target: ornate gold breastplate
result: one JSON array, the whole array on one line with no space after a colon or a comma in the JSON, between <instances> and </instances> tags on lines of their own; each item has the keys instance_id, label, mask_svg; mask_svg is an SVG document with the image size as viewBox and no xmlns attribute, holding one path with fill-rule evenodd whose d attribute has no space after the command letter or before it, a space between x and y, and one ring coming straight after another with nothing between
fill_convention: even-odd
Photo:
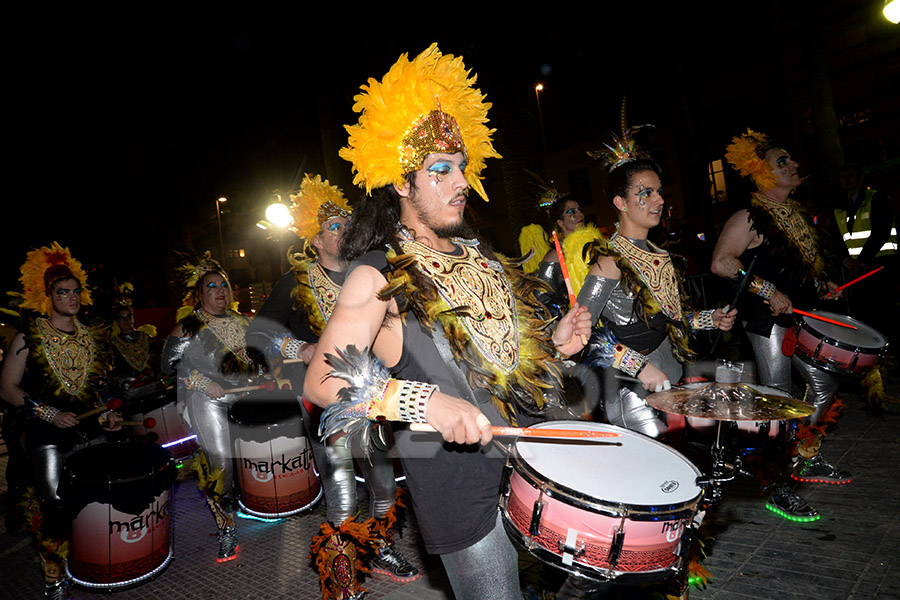
<instances>
[{"instance_id":1,"label":"ornate gold breastplate","mask_svg":"<svg viewBox=\"0 0 900 600\"><path fill-rule=\"evenodd\" d=\"M228 314L223 317L217 317L209 314L202 310L198 310L196 313L198 317L223 344L227 348L244 363L250 364L251 360L246 352L245 339L246 329L240 321L232 314Z\"/></svg>"},{"instance_id":2,"label":"ornate gold breastplate","mask_svg":"<svg viewBox=\"0 0 900 600\"><path fill-rule=\"evenodd\" d=\"M659 250L659 252L643 250L623 236L616 234L611 238L610 243L622 256L628 259L634 269L639 275L658 303L664 315L671 320L680 321L682 317L681 299L677 277L669 254L652 245L651 250Z\"/></svg>"},{"instance_id":3,"label":"ornate gold breastplate","mask_svg":"<svg viewBox=\"0 0 900 600\"><path fill-rule=\"evenodd\" d=\"M149 354L149 337L145 335L139 335L136 339L130 342L118 336L113 337L113 344L129 365L134 369L140 371L146 367Z\"/></svg>"},{"instance_id":4,"label":"ornate gold breastplate","mask_svg":"<svg viewBox=\"0 0 900 600\"><path fill-rule=\"evenodd\" d=\"M399 243L404 253L415 255L418 268L433 281L442 299L453 309L464 309L459 318L469 337L484 359L492 363L505 373L512 372L519 364L519 343L515 296L500 264L484 258L473 244L459 242L462 254L456 257L436 251L418 242L406 240Z\"/></svg>"},{"instance_id":5,"label":"ornate gold breastplate","mask_svg":"<svg viewBox=\"0 0 900 600\"><path fill-rule=\"evenodd\" d=\"M330 318L335 306L341 287L333 282L326 274L323 267L317 262L312 262L308 268L308 277L310 286L318 308L326 323Z\"/></svg>"},{"instance_id":6,"label":"ornate gold breastplate","mask_svg":"<svg viewBox=\"0 0 900 600\"><path fill-rule=\"evenodd\" d=\"M78 395L85 386L93 363L94 353L93 340L88 329L79 322L75 321L76 330L73 336L61 332L51 325L48 319L38 319L38 326L42 348L53 373L61 383L64 390L71 395Z\"/></svg>"},{"instance_id":7,"label":"ornate gold breastplate","mask_svg":"<svg viewBox=\"0 0 900 600\"><path fill-rule=\"evenodd\" d=\"M762 194L753 193L753 202L764 208L772 217L776 225L788 238L794 246L798 249L809 264L814 265L819 257L816 239L794 200L789 200L783 203L773 201Z\"/></svg>"}]
</instances>

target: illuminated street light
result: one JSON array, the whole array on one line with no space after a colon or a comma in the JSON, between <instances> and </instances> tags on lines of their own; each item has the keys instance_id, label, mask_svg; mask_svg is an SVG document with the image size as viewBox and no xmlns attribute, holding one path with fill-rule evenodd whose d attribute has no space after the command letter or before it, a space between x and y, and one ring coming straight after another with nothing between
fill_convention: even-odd
<instances>
[{"instance_id":1,"label":"illuminated street light","mask_svg":"<svg viewBox=\"0 0 900 600\"><path fill-rule=\"evenodd\" d=\"M285 228L291 224L293 219L287 206L279 202L271 204L266 208L266 219L272 224L280 228Z\"/></svg>"},{"instance_id":2,"label":"illuminated street light","mask_svg":"<svg viewBox=\"0 0 900 600\"><path fill-rule=\"evenodd\" d=\"M544 87L540 82L534 87L536 97L539 121L540 132L542 141L543 153L546 161L547 151L547 147L542 116L540 97L540 92L543 91Z\"/></svg>"},{"instance_id":3,"label":"illuminated street light","mask_svg":"<svg viewBox=\"0 0 900 600\"><path fill-rule=\"evenodd\" d=\"M218 227L218 231L220 246L220 259L224 265L225 259L223 237L222 233L221 212L220 204L226 202L227 198L223 196L217 199L216 204L216 210Z\"/></svg>"},{"instance_id":4,"label":"illuminated street light","mask_svg":"<svg viewBox=\"0 0 900 600\"><path fill-rule=\"evenodd\" d=\"M886 18L891 22L895 24L900 23L900 0L885 0L883 12Z\"/></svg>"}]
</instances>

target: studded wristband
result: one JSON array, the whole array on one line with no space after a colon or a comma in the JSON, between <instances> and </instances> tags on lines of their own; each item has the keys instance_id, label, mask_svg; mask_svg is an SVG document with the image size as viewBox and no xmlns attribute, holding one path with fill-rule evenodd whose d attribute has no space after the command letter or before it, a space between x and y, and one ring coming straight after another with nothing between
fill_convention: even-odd
<instances>
[{"instance_id":1,"label":"studded wristband","mask_svg":"<svg viewBox=\"0 0 900 600\"><path fill-rule=\"evenodd\" d=\"M299 354L306 342L292 338L285 338L281 344L280 350L283 357L290 359L295 359L299 357Z\"/></svg>"},{"instance_id":2,"label":"studded wristband","mask_svg":"<svg viewBox=\"0 0 900 600\"><path fill-rule=\"evenodd\" d=\"M646 362L646 357L622 344L617 344L614 349L613 360L612 366L629 375L635 377L640 373Z\"/></svg>"},{"instance_id":3,"label":"studded wristband","mask_svg":"<svg viewBox=\"0 0 900 600\"><path fill-rule=\"evenodd\" d=\"M207 387L212 381L210 378L203 375L195 370L191 372L191 376L187 378L186 382L188 389L198 391L205 394Z\"/></svg>"},{"instance_id":4,"label":"studded wristband","mask_svg":"<svg viewBox=\"0 0 900 600\"><path fill-rule=\"evenodd\" d=\"M697 330L707 330L716 329L713 318L714 310L702 310L692 314L690 320L692 329Z\"/></svg>"},{"instance_id":5,"label":"studded wristband","mask_svg":"<svg viewBox=\"0 0 900 600\"><path fill-rule=\"evenodd\" d=\"M748 287L749 291L759 296L765 300L769 300L774 295L776 288L774 284L757 276L754 276Z\"/></svg>"},{"instance_id":6,"label":"studded wristband","mask_svg":"<svg viewBox=\"0 0 900 600\"><path fill-rule=\"evenodd\" d=\"M38 418L49 423L53 422L53 418L59 413L59 410L49 405L42 403L38 403L35 408L35 413Z\"/></svg>"},{"instance_id":7,"label":"studded wristband","mask_svg":"<svg viewBox=\"0 0 900 600\"><path fill-rule=\"evenodd\" d=\"M366 417L370 420L378 420L399 421L415 423L426 423L427 404L434 392L439 388L435 385L416 381L389 379L384 386L382 394L369 402L366 411Z\"/></svg>"}]
</instances>

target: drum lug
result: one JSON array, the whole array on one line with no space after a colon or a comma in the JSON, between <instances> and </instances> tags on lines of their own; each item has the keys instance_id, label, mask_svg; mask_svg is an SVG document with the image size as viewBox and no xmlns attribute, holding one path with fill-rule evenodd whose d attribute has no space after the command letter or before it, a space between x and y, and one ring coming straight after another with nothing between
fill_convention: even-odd
<instances>
[{"instance_id":1,"label":"drum lug","mask_svg":"<svg viewBox=\"0 0 900 600\"><path fill-rule=\"evenodd\" d=\"M508 459L503 468L501 482L500 493L501 497L508 497L510 490L510 479L514 468L510 461Z\"/></svg>"},{"instance_id":2,"label":"drum lug","mask_svg":"<svg viewBox=\"0 0 900 600\"><path fill-rule=\"evenodd\" d=\"M859 348L855 348L854 353L849 369L852 373L856 371L856 366L859 358L860 350Z\"/></svg>"},{"instance_id":3,"label":"drum lug","mask_svg":"<svg viewBox=\"0 0 900 600\"><path fill-rule=\"evenodd\" d=\"M557 543L557 547L559 551L563 556L563 563L570 566L574 560L579 558L584 555L586 550L583 543L580 548L577 545L577 531L573 529L568 529L568 538L564 541L560 539Z\"/></svg>"},{"instance_id":4,"label":"drum lug","mask_svg":"<svg viewBox=\"0 0 900 600\"><path fill-rule=\"evenodd\" d=\"M528 532L532 536L537 536L540 532L540 527L541 515L543 510L544 504L542 500L543 496L543 492L534 503L531 519Z\"/></svg>"},{"instance_id":5,"label":"drum lug","mask_svg":"<svg viewBox=\"0 0 900 600\"><path fill-rule=\"evenodd\" d=\"M625 531L621 527L615 532L608 555L608 562L611 568L614 568L617 564L623 548L625 535Z\"/></svg>"}]
</instances>

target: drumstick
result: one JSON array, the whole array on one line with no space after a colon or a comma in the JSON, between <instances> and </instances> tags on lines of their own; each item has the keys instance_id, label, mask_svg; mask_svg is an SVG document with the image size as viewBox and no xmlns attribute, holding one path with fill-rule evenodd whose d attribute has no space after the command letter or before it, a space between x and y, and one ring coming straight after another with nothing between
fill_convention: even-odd
<instances>
[{"instance_id":1,"label":"drumstick","mask_svg":"<svg viewBox=\"0 0 900 600\"><path fill-rule=\"evenodd\" d=\"M735 294L733 300L722 309L723 314L727 314L731 309L735 307L739 299L748 287L757 255L754 255L746 269L739 269L739 272L744 276L739 284ZM723 330L717 329L715 340L709 350L709 355L714 356L723 338L724 334Z\"/></svg>"},{"instance_id":2,"label":"drumstick","mask_svg":"<svg viewBox=\"0 0 900 600\"><path fill-rule=\"evenodd\" d=\"M552 232L556 251L569 297L571 307L576 304L577 300L572 287L566 260L555 230ZM588 341L585 335L580 335L579 337L584 345L587 345Z\"/></svg>"},{"instance_id":3,"label":"drumstick","mask_svg":"<svg viewBox=\"0 0 900 600\"><path fill-rule=\"evenodd\" d=\"M223 390L223 394L227 394L258 390L264 390L271 391L275 390L277 386L275 381L270 381L264 382L266 383L250 386L246 386L234 388L231 388Z\"/></svg>"},{"instance_id":4,"label":"drumstick","mask_svg":"<svg viewBox=\"0 0 900 600\"><path fill-rule=\"evenodd\" d=\"M541 428L525 428L496 426L492 426L491 429L494 436L533 437L588 439L621 437L620 433L613 432L582 430ZM420 423L414 423L410 425L410 431L423 432L437 432L431 425Z\"/></svg>"},{"instance_id":5,"label":"drumstick","mask_svg":"<svg viewBox=\"0 0 900 600\"><path fill-rule=\"evenodd\" d=\"M882 266L867 273L847 283L836 288L833 292L829 292L826 296L830 296L835 293L839 292L863 279L864 279L876 273L885 267Z\"/></svg>"},{"instance_id":6,"label":"drumstick","mask_svg":"<svg viewBox=\"0 0 900 600\"><path fill-rule=\"evenodd\" d=\"M794 313L802 315L829 323L852 329L857 329L857 327L835 320L817 315L816 314L793 308L792 311Z\"/></svg>"},{"instance_id":7,"label":"drumstick","mask_svg":"<svg viewBox=\"0 0 900 600\"><path fill-rule=\"evenodd\" d=\"M81 420L90 416L109 410L116 411L122 406L121 398L113 397L103 405L95 408L76 416L76 419Z\"/></svg>"},{"instance_id":8,"label":"drumstick","mask_svg":"<svg viewBox=\"0 0 900 600\"><path fill-rule=\"evenodd\" d=\"M142 426L147 429L152 429L156 427L157 423L155 419L151 417L148 417L141 421L120 421L115 424L118 426ZM105 425L108 421L108 419L101 420L101 425Z\"/></svg>"}]
</instances>

